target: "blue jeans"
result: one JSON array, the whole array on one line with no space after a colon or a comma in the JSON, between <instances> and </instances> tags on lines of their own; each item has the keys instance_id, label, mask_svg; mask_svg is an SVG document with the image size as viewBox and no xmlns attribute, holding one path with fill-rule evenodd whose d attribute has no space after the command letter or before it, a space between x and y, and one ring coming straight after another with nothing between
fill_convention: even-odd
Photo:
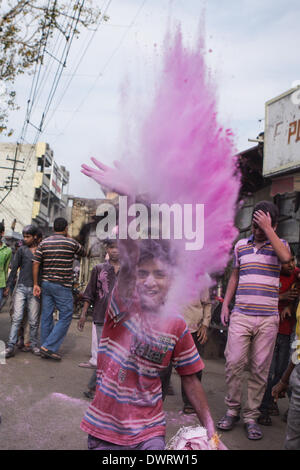
<instances>
[{"instance_id":1,"label":"blue jeans","mask_svg":"<svg viewBox=\"0 0 300 470\"><path fill-rule=\"evenodd\" d=\"M41 346L42 346L52 351L57 352L66 335L72 319L73 309L73 300L72 289L64 286L60 284L47 281L42 281L42 303L41 326ZM59 321L54 325L53 314L55 307L59 310Z\"/></svg>"},{"instance_id":2,"label":"blue jeans","mask_svg":"<svg viewBox=\"0 0 300 470\"><path fill-rule=\"evenodd\" d=\"M30 328L30 341L31 347L37 347L38 330L39 324L40 302L38 298L33 295L33 288L22 285L18 285L15 292L14 299L14 312L12 318L12 323L8 342L8 346L13 346L17 343L18 337L18 331L21 325L23 318L24 314L25 306L27 306L28 316L28 320Z\"/></svg>"}]
</instances>

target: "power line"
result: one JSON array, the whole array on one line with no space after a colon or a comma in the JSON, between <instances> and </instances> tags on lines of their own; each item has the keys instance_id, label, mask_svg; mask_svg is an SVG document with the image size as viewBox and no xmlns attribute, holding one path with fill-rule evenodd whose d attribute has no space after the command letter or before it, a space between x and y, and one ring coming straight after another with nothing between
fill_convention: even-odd
<instances>
[{"instance_id":1,"label":"power line","mask_svg":"<svg viewBox=\"0 0 300 470\"><path fill-rule=\"evenodd\" d=\"M102 14L99 22L90 39L81 56L80 57L78 62L68 82L61 95L61 97L48 120L47 124L45 125L44 130L46 129L49 124L49 123L55 114L67 91L76 73L82 62L85 55L93 40L95 35L98 31L100 26L104 20L106 14L113 0L109 0L107 4L103 14Z\"/></svg>"},{"instance_id":2,"label":"power line","mask_svg":"<svg viewBox=\"0 0 300 470\"><path fill-rule=\"evenodd\" d=\"M26 114L21 133L20 140L25 141L27 130L29 124L37 130L35 138L30 151L24 161L25 165L25 171L28 167L39 136L43 129L43 123L49 109L58 85L62 73L62 69L66 66L66 62L76 30L85 1L86 0L78 1L77 4L76 15L72 19L68 27L64 32L66 41L62 56L57 70L55 76L44 110L41 117L40 123L38 127L32 124L30 120L33 105L35 101L38 83L41 69L48 39L51 25L51 20L49 23L48 30L45 34L45 29L42 30L42 39L46 34L44 42L44 48L38 72L36 66L31 88L28 103ZM0 204L3 202L14 187L14 177L15 171L19 171L16 167L16 160L20 144L18 140L16 147L15 159L12 171L12 175L10 178L10 186L0 202ZM54 0L53 6L51 10L52 16L54 13L57 1L58 0ZM48 0L47 12L49 8L51 0ZM24 172L19 182L23 179L25 172Z\"/></svg>"},{"instance_id":3,"label":"power line","mask_svg":"<svg viewBox=\"0 0 300 470\"><path fill-rule=\"evenodd\" d=\"M48 77L54 63L55 63L56 57L55 57L58 53L60 49L63 40L65 39L61 31L57 32L56 40L51 51L51 54L47 49L47 52L45 48L45 50L49 55L49 59L46 66L47 67L43 66L43 75L40 82L39 86L37 89L35 100L38 101L47 82ZM66 17L63 25L63 29L65 29L68 23L68 18ZM68 13L71 7L73 2L70 0L69 7L68 5L67 13ZM32 110L37 107L36 106L32 105ZM44 63L44 58L41 64ZM57 51L56 49L57 46ZM49 73L48 71L49 68Z\"/></svg>"},{"instance_id":4,"label":"power line","mask_svg":"<svg viewBox=\"0 0 300 470\"><path fill-rule=\"evenodd\" d=\"M127 27L125 32L122 36L120 41L106 62L104 66L101 70L97 75L95 80L80 103L79 105L73 113L71 118L67 123L63 130L62 129L61 135L63 135L66 130L69 126L70 124L73 120L75 115L80 109L83 105L89 95L94 88L96 84L99 79L105 72L108 66L112 60L113 58L121 47L130 29L131 29L140 13L144 6L147 0L143 0L134 17L130 24Z\"/></svg>"},{"instance_id":5,"label":"power line","mask_svg":"<svg viewBox=\"0 0 300 470\"><path fill-rule=\"evenodd\" d=\"M46 104L42 113L40 122L38 128L29 122L33 127L36 127L37 131L34 141L34 146L35 146L40 135L43 131L43 126L45 118L48 112L62 74L63 69L66 65L67 58L69 53L70 49L76 30L79 20L81 12L85 2L85 0L82 0L81 5L79 0L77 3L78 8L77 11L78 12L77 17L73 18L71 23L69 26L68 31L65 31L66 37L67 39L61 56L59 62L53 82L47 100ZM27 158L27 161L25 166L25 170L27 169L30 163L32 156L33 151L31 151ZM75 26L72 25L75 20ZM23 178L21 176L21 181Z\"/></svg>"}]
</instances>

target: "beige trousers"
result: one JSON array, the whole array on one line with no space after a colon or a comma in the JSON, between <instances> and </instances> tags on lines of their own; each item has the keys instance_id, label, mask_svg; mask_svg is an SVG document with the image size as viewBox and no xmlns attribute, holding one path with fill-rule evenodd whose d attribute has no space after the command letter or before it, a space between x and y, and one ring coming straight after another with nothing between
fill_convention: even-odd
<instances>
[{"instance_id":1,"label":"beige trousers","mask_svg":"<svg viewBox=\"0 0 300 470\"><path fill-rule=\"evenodd\" d=\"M242 398L242 391L245 378L245 367L249 362L249 374L247 384L247 400L243 410L243 418L245 423L255 421L260 414L259 409L266 387L270 367L278 331L279 320L279 316L274 315L270 316L251 316L234 312L230 317L230 323L228 331L227 345L225 350L227 395L225 398L225 402L228 408L228 414L236 416L240 414Z\"/></svg>"}]
</instances>

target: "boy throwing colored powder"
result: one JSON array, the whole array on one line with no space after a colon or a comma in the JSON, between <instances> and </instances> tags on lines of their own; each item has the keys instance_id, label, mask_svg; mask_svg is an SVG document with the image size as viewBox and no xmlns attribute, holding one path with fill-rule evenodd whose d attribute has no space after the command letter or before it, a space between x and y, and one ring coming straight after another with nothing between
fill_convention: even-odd
<instances>
[{"instance_id":1,"label":"boy throwing colored powder","mask_svg":"<svg viewBox=\"0 0 300 470\"><path fill-rule=\"evenodd\" d=\"M119 240L121 263L119 275L108 307L98 354L96 395L81 424L81 429L88 433L88 448L98 450L163 450L165 446L165 418L163 410L160 374L172 361L181 378L185 392L202 425L206 427L209 439L215 435L215 429L203 388L196 375L204 366L183 318L166 313L162 314L162 309L172 282L174 266L168 243L164 241L145 240L138 242L131 239ZM99 170L83 165L83 173L95 180L100 184L117 192L132 197L133 191L129 181L122 176L122 172L108 167L93 159ZM219 441L219 449L225 449L224 445Z\"/></svg>"}]
</instances>

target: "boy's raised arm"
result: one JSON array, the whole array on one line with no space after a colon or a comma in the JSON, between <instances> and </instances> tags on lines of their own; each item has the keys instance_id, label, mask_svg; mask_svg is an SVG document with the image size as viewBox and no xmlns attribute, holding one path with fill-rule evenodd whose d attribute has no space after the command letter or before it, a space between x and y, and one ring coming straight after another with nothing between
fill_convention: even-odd
<instances>
[{"instance_id":1,"label":"boy's raised arm","mask_svg":"<svg viewBox=\"0 0 300 470\"><path fill-rule=\"evenodd\" d=\"M84 164L82 166L82 173L96 181L99 185L128 198L128 207L136 202L135 201L137 191L136 182L121 163L116 161L114 162L115 168L111 168L92 157L92 162L96 165L97 169ZM121 265L120 272L118 278L118 288L119 294L124 298L130 298L135 288L136 276L136 267L139 256L138 242L130 238L127 233L127 239L118 239L118 243ZM127 229L134 218L127 215Z\"/></svg>"},{"instance_id":2,"label":"boy's raised arm","mask_svg":"<svg viewBox=\"0 0 300 470\"><path fill-rule=\"evenodd\" d=\"M272 245L279 259L282 263L286 263L290 261L291 257L291 254L288 247L282 242L276 233L272 226L271 217L269 213L267 214L261 210L258 211L253 214L253 221L258 224L258 225L265 233Z\"/></svg>"}]
</instances>

